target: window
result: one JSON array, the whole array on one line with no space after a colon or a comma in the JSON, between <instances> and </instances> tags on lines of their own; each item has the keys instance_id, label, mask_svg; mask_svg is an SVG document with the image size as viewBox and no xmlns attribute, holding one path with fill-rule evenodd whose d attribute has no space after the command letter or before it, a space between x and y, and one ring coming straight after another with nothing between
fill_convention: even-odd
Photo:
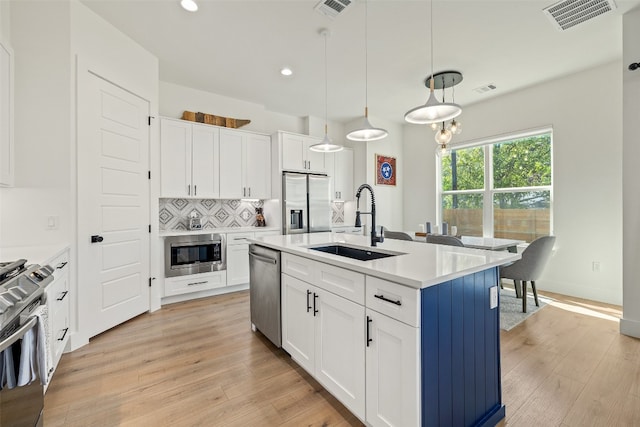
<instances>
[{"instance_id":1,"label":"window","mask_svg":"<svg viewBox=\"0 0 640 427\"><path fill-rule=\"evenodd\" d=\"M551 228L552 174L551 160L552 134L550 129L538 132L485 141L457 148L440 158L440 193L441 207L440 218L451 225L457 225L458 233L463 235L518 239L529 242L540 236L550 234Z\"/></svg>"}]
</instances>

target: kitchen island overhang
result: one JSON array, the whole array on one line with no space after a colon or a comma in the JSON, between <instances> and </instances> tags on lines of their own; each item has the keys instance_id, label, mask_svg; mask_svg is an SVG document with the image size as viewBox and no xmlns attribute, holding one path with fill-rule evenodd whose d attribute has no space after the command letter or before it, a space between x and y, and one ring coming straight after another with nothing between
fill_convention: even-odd
<instances>
[{"instance_id":1,"label":"kitchen island overhang","mask_svg":"<svg viewBox=\"0 0 640 427\"><path fill-rule=\"evenodd\" d=\"M311 248L324 245L343 245L368 248L368 238L363 236L323 233L303 235L271 236L253 240L257 244L279 250L301 265L311 266L318 273L305 276L283 269L283 348L305 369L367 425L461 426L494 425L506 416L501 394L499 323L499 307L491 299L498 293L499 266L518 260L521 255L504 252L496 252L415 242L388 240L371 249L403 254L369 261L362 261L318 251ZM352 308L349 313L350 322L340 329L311 341L311 353L319 354L316 360L307 360L294 336L288 338L306 318L315 323L316 333L321 335L323 318L332 316L331 310L322 312L322 299L331 297L332 289L323 289L320 277L328 271L330 276L343 270L345 274L362 276L362 298L347 295ZM331 353L325 348L341 348L330 343L334 336L343 333L351 338L341 340L340 345L350 344L340 356L340 364L351 364L347 370L331 365ZM292 328L287 332L287 323L293 319L287 311L298 286L300 293L299 302L300 312ZM359 381L366 383L366 392L356 386L350 372L365 369ZM395 309L406 310L414 301L414 317L394 317ZM385 345L384 336L396 330L399 335ZM389 363L389 356L395 354L399 363ZM316 309L316 295L319 299L320 313ZM386 330L391 321L398 325ZM378 299L386 288L385 299ZM385 312L384 304L392 308ZM410 364L400 360L414 360ZM390 401L395 404L378 405ZM409 296L388 298L392 295ZM377 376L381 371L391 371ZM399 344L392 344L397 337Z\"/></svg>"}]
</instances>

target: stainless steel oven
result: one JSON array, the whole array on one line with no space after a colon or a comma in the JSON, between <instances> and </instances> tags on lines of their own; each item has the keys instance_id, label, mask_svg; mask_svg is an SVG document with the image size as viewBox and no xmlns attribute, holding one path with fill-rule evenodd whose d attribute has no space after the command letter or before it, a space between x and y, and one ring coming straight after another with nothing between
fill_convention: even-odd
<instances>
[{"instance_id":1,"label":"stainless steel oven","mask_svg":"<svg viewBox=\"0 0 640 427\"><path fill-rule=\"evenodd\" d=\"M226 253L225 236L220 234L199 234L195 235L189 235L165 237L165 277L170 277L224 270L226 269Z\"/></svg>"}]
</instances>

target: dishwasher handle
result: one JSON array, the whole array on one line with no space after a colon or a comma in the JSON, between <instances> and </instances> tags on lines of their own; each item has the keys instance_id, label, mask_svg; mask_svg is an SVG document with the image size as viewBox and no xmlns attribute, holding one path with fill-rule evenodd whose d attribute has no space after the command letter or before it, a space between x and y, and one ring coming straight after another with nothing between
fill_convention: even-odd
<instances>
[{"instance_id":1,"label":"dishwasher handle","mask_svg":"<svg viewBox=\"0 0 640 427\"><path fill-rule=\"evenodd\" d=\"M273 264L277 264L277 259L271 258L256 254L252 252L249 252L249 256L263 262L265 262Z\"/></svg>"}]
</instances>

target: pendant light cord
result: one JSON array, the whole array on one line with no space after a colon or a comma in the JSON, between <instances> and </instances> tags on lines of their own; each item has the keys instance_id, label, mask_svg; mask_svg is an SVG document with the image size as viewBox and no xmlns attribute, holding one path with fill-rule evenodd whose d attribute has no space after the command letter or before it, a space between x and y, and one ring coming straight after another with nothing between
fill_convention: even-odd
<instances>
[{"instance_id":1,"label":"pendant light cord","mask_svg":"<svg viewBox=\"0 0 640 427\"><path fill-rule=\"evenodd\" d=\"M365 116L368 116L368 2L365 0Z\"/></svg>"},{"instance_id":2,"label":"pendant light cord","mask_svg":"<svg viewBox=\"0 0 640 427\"><path fill-rule=\"evenodd\" d=\"M328 133L328 73L327 68L328 70L327 63L327 33L325 33L324 36L325 47L324 51L325 61L325 113L325 135L329 134Z\"/></svg>"},{"instance_id":3,"label":"pendant light cord","mask_svg":"<svg viewBox=\"0 0 640 427\"><path fill-rule=\"evenodd\" d=\"M431 0L430 3L430 41L431 49L430 47L431 65L431 80L433 80L434 76L434 63L433 59L434 55L434 47L433 26L433 0Z\"/></svg>"}]
</instances>

